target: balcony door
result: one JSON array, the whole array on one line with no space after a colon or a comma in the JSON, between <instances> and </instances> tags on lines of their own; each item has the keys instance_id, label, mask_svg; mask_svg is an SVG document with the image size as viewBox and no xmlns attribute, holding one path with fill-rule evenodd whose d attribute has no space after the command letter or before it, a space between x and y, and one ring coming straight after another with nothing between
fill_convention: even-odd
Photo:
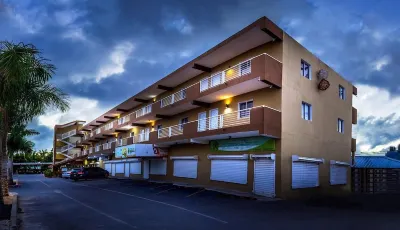
<instances>
[{"instance_id":1,"label":"balcony door","mask_svg":"<svg viewBox=\"0 0 400 230\"><path fill-rule=\"evenodd\" d=\"M210 122L209 125L209 129L217 129L218 127L218 122L219 118L218 113L218 109L213 109L209 111L209 118Z\"/></svg>"},{"instance_id":2,"label":"balcony door","mask_svg":"<svg viewBox=\"0 0 400 230\"><path fill-rule=\"evenodd\" d=\"M199 113L198 116L198 131L205 131L207 129L207 125L206 112L201 112L203 113Z\"/></svg>"}]
</instances>

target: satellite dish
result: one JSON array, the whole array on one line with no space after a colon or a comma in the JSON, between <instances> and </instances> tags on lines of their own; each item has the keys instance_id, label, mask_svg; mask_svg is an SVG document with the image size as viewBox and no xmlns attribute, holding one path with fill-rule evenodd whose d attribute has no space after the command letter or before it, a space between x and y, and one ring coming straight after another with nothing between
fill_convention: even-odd
<instances>
[{"instance_id":1,"label":"satellite dish","mask_svg":"<svg viewBox=\"0 0 400 230\"><path fill-rule=\"evenodd\" d=\"M320 70L319 70L317 75L319 80L326 79L328 78L328 71L327 71L323 69L322 69Z\"/></svg>"}]
</instances>

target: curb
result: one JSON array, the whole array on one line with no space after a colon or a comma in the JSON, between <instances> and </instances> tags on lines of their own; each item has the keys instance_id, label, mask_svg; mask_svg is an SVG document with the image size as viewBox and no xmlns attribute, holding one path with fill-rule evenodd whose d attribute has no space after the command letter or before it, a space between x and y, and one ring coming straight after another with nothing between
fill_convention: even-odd
<instances>
[{"instance_id":1,"label":"curb","mask_svg":"<svg viewBox=\"0 0 400 230\"><path fill-rule=\"evenodd\" d=\"M12 202L12 206L10 220L10 229L14 230L15 229L19 229L17 228L17 224L18 206L18 194L16 193L14 193Z\"/></svg>"}]
</instances>

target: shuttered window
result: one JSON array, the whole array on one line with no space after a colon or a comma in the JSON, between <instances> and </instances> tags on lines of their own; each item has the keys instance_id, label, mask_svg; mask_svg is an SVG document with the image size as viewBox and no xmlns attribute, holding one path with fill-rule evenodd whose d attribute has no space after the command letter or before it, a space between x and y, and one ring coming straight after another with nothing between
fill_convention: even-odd
<instances>
[{"instance_id":1,"label":"shuttered window","mask_svg":"<svg viewBox=\"0 0 400 230\"><path fill-rule=\"evenodd\" d=\"M177 177L192 178L197 178L197 174L198 160L192 159L185 159L183 160L177 159L172 161L174 162L173 166L173 176Z\"/></svg>"},{"instance_id":2,"label":"shuttered window","mask_svg":"<svg viewBox=\"0 0 400 230\"><path fill-rule=\"evenodd\" d=\"M214 159L212 160L211 161L211 176L210 178L211 180L227 182L241 184L247 184L247 182L248 160L215 159Z\"/></svg>"},{"instance_id":3,"label":"shuttered window","mask_svg":"<svg viewBox=\"0 0 400 230\"><path fill-rule=\"evenodd\" d=\"M270 197L274 197L275 195L275 160L263 158L259 158L254 160L254 193L258 195Z\"/></svg>"},{"instance_id":4,"label":"shuttered window","mask_svg":"<svg viewBox=\"0 0 400 230\"><path fill-rule=\"evenodd\" d=\"M347 174L348 166L339 165L331 164L330 169L330 181L331 185L343 185L347 184Z\"/></svg>"},{"instance_id":5,"label":"shuttered window","mask_svg":"<svg viewBox=\"0 0 400 230\"><path fill-rule=\"evenodd\" d=\"M111 172L111 164L107 163L109 164L105 164L105 170L107 170L110 174Z\"/></svg>"},{"instance_id":6,"label":"shuttered window","mask_svg":"<svg viewBox=\"0 0 400 230\"><path fill-rule=\"evenodd\" d=\"M141 174L141 162L132 162L134 163L130 163L130 174Z\"/></svg>"},{"instance_id":7,"label":"shuttered window","mask_svg":"<svg viewBox=\"0 0 400 230\"><path fill-rule=\"evenodd\" d=\"M116 163L115 166L115 173L124 173L124 163Z\"/></svg>"},{"instance_id":8,"label":"shuttered window","mask_svg":"<svg viewBox=\"0 0 400 230\"><path fill-rule=\"evenodd\" d=\"M318 163L310 162L297 161L293 161L292 164L292 188L296 189L299 188L303 188L318 187L319 185L319 165Z\"/></svg>"}]
</instances>

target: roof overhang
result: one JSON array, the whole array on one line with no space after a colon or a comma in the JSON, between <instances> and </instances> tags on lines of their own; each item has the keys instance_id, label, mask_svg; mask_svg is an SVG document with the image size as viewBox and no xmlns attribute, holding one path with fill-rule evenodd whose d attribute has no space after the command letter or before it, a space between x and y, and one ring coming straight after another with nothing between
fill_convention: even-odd
<instances>
[{"instance_id":1,"label":"roof overhang","mask_svg":"<svg viewBox=\"0 0 400 230\"><path fill-rule=\"evenodd\" d=\"M104 116L114 116L135 108L143 103L143 101L150 101L159 94L164 93L167 87L173 88L195 77L200 74L213 68L243 53L266 43L274 41L278 41L283 39L283 31L276 25L266 17L262 17L248 26L194 59L160 80L108 111L84 126L86 128L96 123L96 121L108 121ZM193 68L194 66L198 67L201 66L207 68ZM165 86L161 90L159 85Z\"/></svg>"}]
</instances>

